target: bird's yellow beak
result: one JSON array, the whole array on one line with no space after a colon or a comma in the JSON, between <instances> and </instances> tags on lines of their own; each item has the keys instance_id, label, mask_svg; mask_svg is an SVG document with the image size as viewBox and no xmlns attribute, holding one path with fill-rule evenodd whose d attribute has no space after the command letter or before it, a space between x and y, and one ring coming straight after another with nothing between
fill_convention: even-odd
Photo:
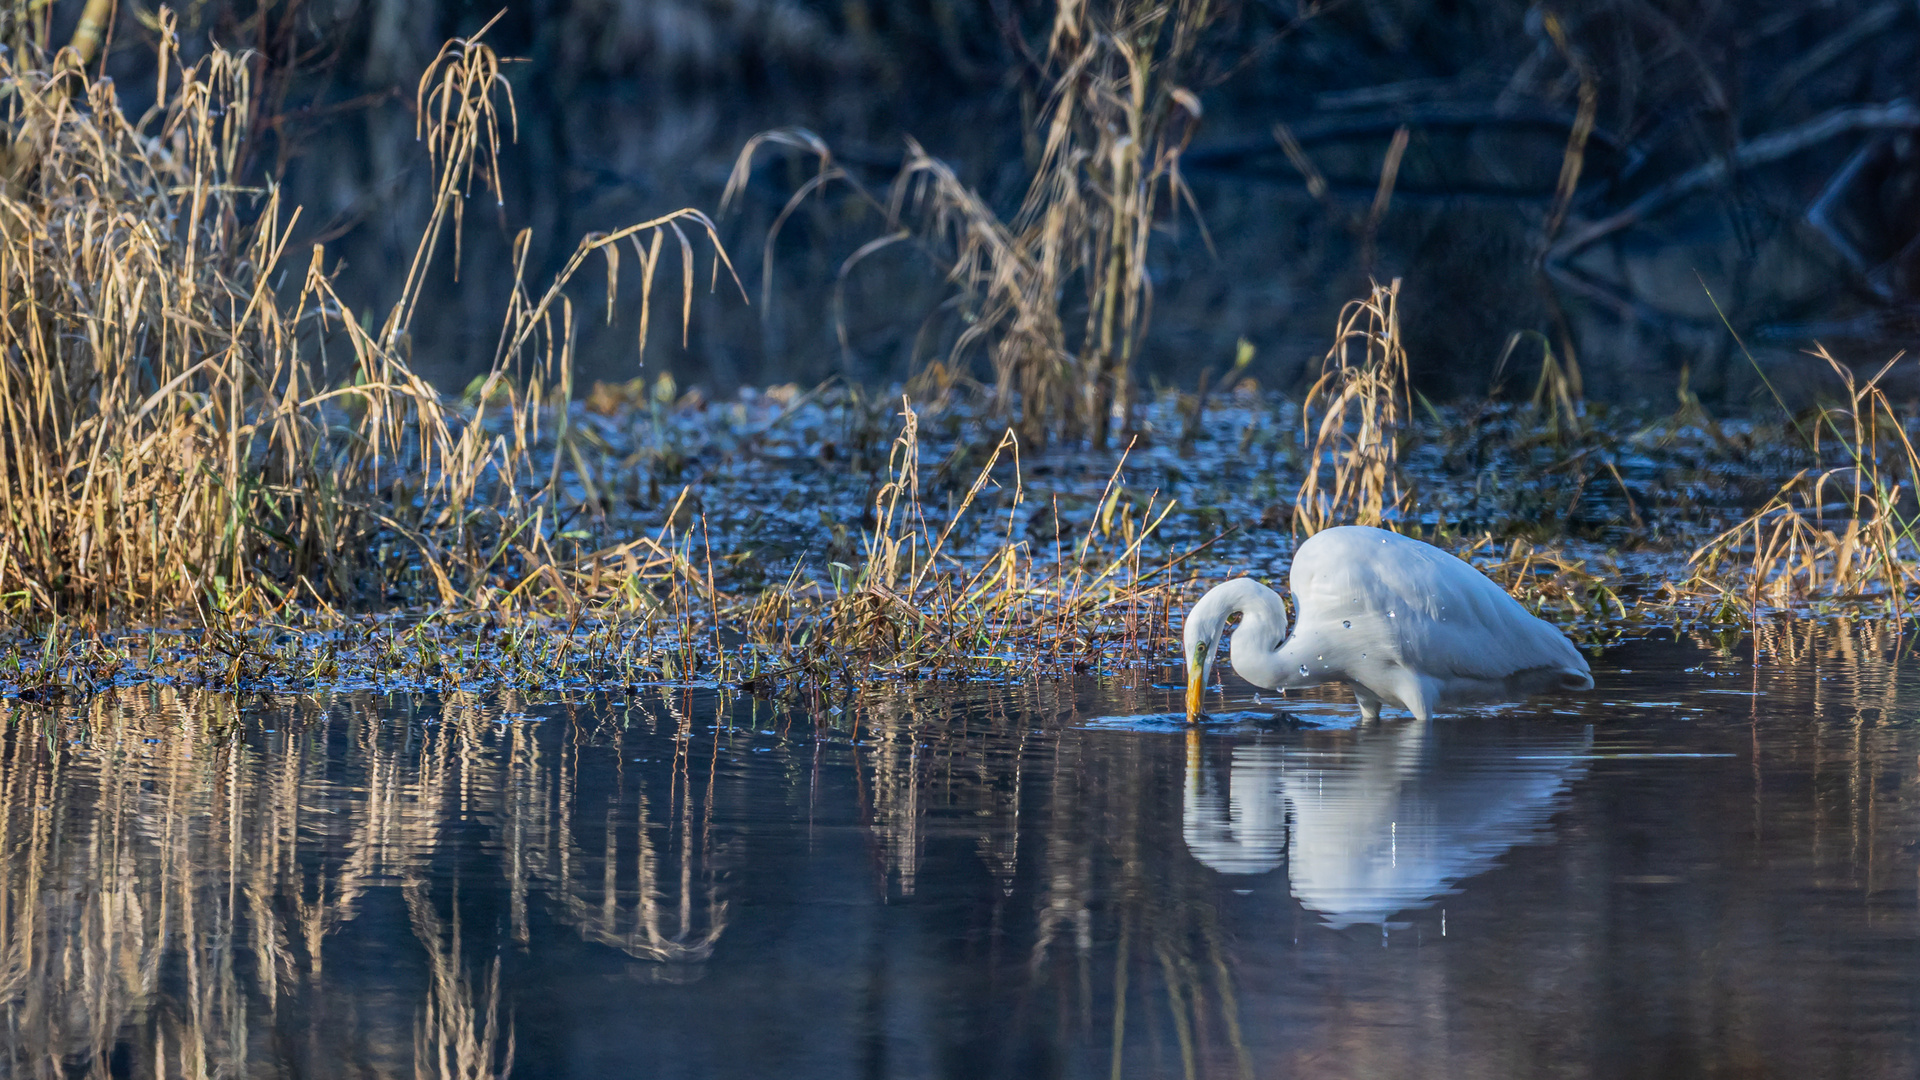
<instances>
[{"instance_id":1,"label":"bird's yellow beak","mask_svg":"<svg viewBox=\"0 0 1920 1080\"><path fill-rule=\"evenodd\" d=\"M1193 664L1189 666L1188 684L1186 698L1186 715L1189 723L1196 722L1200 714L1205 673L1203 664Z\"/></svg>"}]
</instances>

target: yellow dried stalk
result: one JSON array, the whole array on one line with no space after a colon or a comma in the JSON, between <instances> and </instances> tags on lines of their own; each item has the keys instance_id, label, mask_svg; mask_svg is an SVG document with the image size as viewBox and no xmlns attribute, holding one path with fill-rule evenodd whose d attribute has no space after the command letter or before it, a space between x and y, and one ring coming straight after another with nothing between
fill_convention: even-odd
<instances>
[{"instance_id":1,"label":"yellow dried stalk","mask_svg":"<svg viewBox=\"0 0 1920 1080\"><path fill-rule=\"evenodd\" d=\"M1920 456L1880 382L1904 354L1895 356L1864 382L1819 346L1812 353L1827 361L1846 387L1846 401L1821 407L1810 425L1815 455L1837 452L1845 464L1801 471L1756 512L1698 548L1689 559L1694 575L1681 590L1720 593L1730 602L1738 598L1750 612L1766 605L1784 608L1815 600L1883 595L1894 612L1904 614L1912 587L1920 586L1920 540L1915 534L1916 519L1902 509L1905 492L1920 475ZM1844 515L1831 522L1825 508L1836 493L1844 503Z\"/></svg>"},{"instance_id":2,"label":"yellow dried stalk","mask_svg":"<svg viewBox=\"0 0 1920 1080\"><path fill-rule=\"evenodd\" d=\"M1097 448L1107 446L1114 417L1131 417L1132 368L1152 310L1146 255L1156 223L1193 200L1180 171L1180 158L1201 117L1198 97L1182 83L1191 76L1196 42L1219 13L1207 0L1059 0L1043 67L1049 85L1041 120L1045 134L1036 168L1018 212L1006 221L946 166L909 139L907 158L884 200L868 192L835 162L827 143L809 131L787 130L759 134L745 145L730 176L723 207L738 198L751 177L753 159L761 147L782 146L817 158L817 173L794 193L769 232L767 266L778 230L804 200L832 183L845 184L886 218L887 234L861 247L842 268L842 279L858 261L894 243L913 240L941 267L965 300L966 320L948 355L947 365L960 371L971 348L984 347L994 372L996 399L1019 416L1017 427L1030 442L1056 436L1089 438ZM1085 324L1071 341L1063 309L1076 292L1085 303Z\"/></svg>"},{"instance_id":3,"label":"yellow dried stalk","mask_svg":"<svg viewBox=\"0 0 1920 1080\"><path fill-rule=\"evenodd\" d=\"M1309 390L1302 405L1302 430L1314 434L1303 482L1296 495L1293 529L1303 537L1337 524L1355 524L1392 527L1411 505L1412 489L1401 468L1399 437L1411 420L1407 354L1401 336L1397 303L1401 282L1397 279L1384 286L1375 283L1368 297L1348 302L1339 316L1334 344L1323 361L1323 372ZM1315 413L1321 414L1317 429L1312 421Z\"/></svg>"},{"instance_id":4,"label":"yellow dried stalk","mask_svg":"<svg viewBox=\"0 0 1920 1080\"><path fill-rule=\"evenodd\" d=\"M1524 343L1532 342L1542 350L1539 373L1530 403L1536 423L1545 418L1540 435L1548 440L1561 441L1580 436L1585 428L1581 402L1580 374L1577 366L1569 359L1563 360L1555 352L1549 338L1536 331L1517 331L1510 336L1495 369L1496 382L1517 349Z\"/></svg>"},{"instance_id":5,"label":"yellow dried stalk","mask_svg":"<svg viewBox=\"0 0 1920 1080\"><path fill-rule=\"evenodd\" d=\"M564 407L571 385L571 306L562 289L592 253L609 260L609 309L619 285L613 244L627 239L642 256L642 330L665 234L673 232L683 259L682 321L690 316L693 249L682 222L702 228L725 263L709 221L690 209L587 240L537 301L517 276L496 362L472 410L448 401L410 369L410 325L428 269L449 229L458 248L460 205L476 179L498 192L499 121L513 109L497 55L477 36L448 43L421 79L417 105L435 178L435 204L401 293L376 333L342 301L317 245L295 290L279 295L297 212L235 174L253 108L246 60L218 48L191 66L182 62L172 12L160 10L157 103L144 119L127 119L108 80L90 80L67 59L54 72L31 65L29 53L0 57L0 81L15 132L0 200L0 447L0 612L128 620L185 608L259 612L291 601L383 595L387 568L418 561L445 605L507 603L545 581L553 604L575 603L547 534L557 485L525 474L542 415L559 399L561 451L567 450ZM347 375L333 387L314 382L330 361ZM494 407L511 410L505 433L487 422ZM498 581L502 558L522 569L517 581ZM526 236L516 247L524 271Z\"/></svg>"},{"instance_id":6,"label":"yellow dried stalk","mask_svg":"<svg viewBox=\"0 0 1920 1080\"><path fill-rule=\"evenodd\" d=\"M1560 552L1536 546L1519 539L1512 539L1498 559L1474 562L1474 556L1498 550L1490 533L1456 553L1473 564L1537 615L1562 622L1588 620L1602 623L1629 615L1627 606L1613 587L1619 577L1598 572L1585 560L1572 558Z\"/></svg>"}]
</instances>

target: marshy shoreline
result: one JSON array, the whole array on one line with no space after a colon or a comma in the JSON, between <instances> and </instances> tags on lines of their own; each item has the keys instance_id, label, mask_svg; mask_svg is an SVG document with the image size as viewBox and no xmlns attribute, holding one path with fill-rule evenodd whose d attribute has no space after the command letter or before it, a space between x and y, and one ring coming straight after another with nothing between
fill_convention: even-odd
<instances>
[{"instance_id":1,"label":"marshy shoreline","mask_svg":"<svg viewBox=\"0 0 1920 1080\"><path fill-rule=\"evenodd\" d=\"M434 387L412 370L413 319L429 275L457 270L470 199L501 192L500 150L517 123L513 94L484 32L449 42L421 76L413 103L436 194L407 278L386 313L349 308L325 247L288 251L299 212L244 176L249 61L219 48L187 63L167 11L158 16L157 96L134 118L76 50L5 59L15 118L0 287L8 296L0 423L0 696L66 702L117 684L160 682L251 692L379 685L456 691L493 686L727 685L770 696L928 678L1018 677L1164 663L1175 617L1208 581L1248 572L1279 585L1292 543L1334 523L1381 524L1455 550L1577 638L1595 644L1648 626L1750 629L1766 617L1905 616L1916 586L1914 409L1883 389L1901 356L1864 375L1817 349L1834 374L1825 404L1715 417L1681 380L1671 410L1632 410L1583 400L1579 367L1546 335L1514 333L1500 365L1533 386L1516 399L1434 403L1413 388L1400 280L1378 283L1340 312L1316 382L1292 397L1246 374L1255 348L1179 387L1141 378L1133 365L1153 306L1149 251L1163 220L1192 202L1178 162L1199 106L1177 80L1210 18L1205 5L1121 6L1150 52L1123 45L1085 8L1050 43L1052 132L1019 212L1006 218L918 148L887 190L866 189L811 132L770 131L741 150L730 198L771 152L814 170L791 194L787 213L842 187L888 223L862 253L905 242L945 273L961 328L910 382L884 392L836 380L710 399L662 375L577 386L573 346L603 304L574 287L584 267L599 268L608 323L638 295L640 355L663 346L652 308L676 299L683 340L700 290L748 293L710 218L691 207L583 238L560 272L543 285L518 261L492 365L457 394Z\"/></svg>"},{"instance_id":2,"label":"marshy shoreline","mask_svg":"<svg viewBox=\"0 0 1920 1080\"><path fill-rule=\"evenodd\" d=\"M1362 497L1367 455L1302 445L1300 404L1245 384L1209 401L1197 425L1194 396L1167 390L1143 406L1124 452L1056 446L1023 455L1010 432L990 442L994 415L953 395L945 409L873 397L855 387L778 388L711 403L660 382L598 387L569 413L533 464L551 470L572 514L536 514L506 556L471 577L449 579L395 532L379 538L357 604L315 602L315 582L246 582L188 612L149 621L17 616L0 659L0 696L57 707L112 686L151 683L249 693L361 689L436 691L723 686L772 697L880 692L905 680L1019 679L1177 665L1177 616L1213 581L1248 572L1279 587L1302 520L1337 496ZM1747 637L1760 622L1902 617L1913 585L1897 501L1905 486L1862 477L1861 503L1822 507L1796 498L1850 496L1847 442L1795 446L1793 425L1719 422L1698 412L1646 418L1590 410L1571 431L1532 403L1439 411L1387 431L1397 456L1371 520L1453 549L1589 648L1663 629ZM472 591L445 596L450 579ZM1797 482L1773 488L1788 467Z\"/></svg>"}]
</instances>

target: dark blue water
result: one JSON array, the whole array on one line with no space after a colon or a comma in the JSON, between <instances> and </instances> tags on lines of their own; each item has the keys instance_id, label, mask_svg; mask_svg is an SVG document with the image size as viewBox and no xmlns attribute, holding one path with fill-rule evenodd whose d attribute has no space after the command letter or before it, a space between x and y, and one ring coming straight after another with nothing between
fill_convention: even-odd
<instances>
[{"instance_id":1,"label":"dark blue water","mask_svg":"<svg viewBox=\"0 0 1920 1080\"><path fill-rule=\"evenodd\" d=\"M14 706L0 752L0 1076L1022 1077L1027 1076L1908 1076L1920 1068L1920 694L1899 639L1863 626L1769 632L1756 669L1751 641L1723 653L1700 642L1636 641L1597 656L1593 694L1438 719L1363 725L1338 697L1280 701L1240 686L1197 733L1166 717L1179 695L1144 678L930 690L795 708L705 692L606 698L345 696L246 702L162 688L120 692L66 712Z\"/></svg>"}]
</instances>

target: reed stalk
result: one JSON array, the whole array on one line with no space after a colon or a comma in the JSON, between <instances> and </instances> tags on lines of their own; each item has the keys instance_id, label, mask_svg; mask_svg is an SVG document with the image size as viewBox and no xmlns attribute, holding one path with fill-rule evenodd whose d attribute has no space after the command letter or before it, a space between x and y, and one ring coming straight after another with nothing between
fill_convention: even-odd
<instances>
[{"instance_id":1,"label":"reed stalk","mask_svg":"<svg viewBox=\"0 0 1920 1080\"><path fill-rule=\"evenodd\" d=\"M1293 526L1295 533L1306 537L1332 525L1347 524L1394 527L1413 503L1414 492L1401 467L1401 442L1410 428L1411 397L1408 378L1408 358L1399 324L1399 280L1385 286L1375 283L1368 298L1348 302L1340 313L1333 345L1322 362L1322 373L1308 391L1302 409L1302 435L1313 435L1303 479L1294 500Z\"/></svg>"},{"instance_id":2,"label":"reed stalk","mask_svg":"<svg viewBox=\"0 0 1920 1080\"><path fill-rule=\"evenodd\" d=\"M585 240L557 278L538 294L516 279L497 357L471 406L444 397L411 370L411 324L426 277L450 242L457 268L463 204L475 187L499 192L498 150L514 109L499 59L480 34L448 43L421 77L415 104L435 181L434 207L399 295L378 325L341 301L323 248L288 252L300 211L238 173L255 108L248 64L223 48L186 64L171 11L159 12L157 102L138 119L124 114L111 81L87 77L72 49L45 63L30 49L0 57L0 75L14 127L0 207L0 418L0 610L17 619L144 620L179 611L262 612L291 603L378 604L406 577L415 577L442 604L485 605L495 599L488 575L504 562L541 575L560 561L547 523L558 517L559 477L528 474L543 405L571 397L572 306L563 289L591 255L607 261L609 312L618 298L618 243L627 241L640 258L642 347L663 240L671 233L682 259L682 319L690 314L694 230L715 237L705 217L688 209Z\"/></svg>"},{"instance_id":3,"label":"reed stalk","mask_svg":"<svg viewBox=\"0 0 1920 1080\"><path fill-rule=\"evenodd\" d=\"M884 195L870 192L839 164L825 140L801 129L766 132L747 142L736 162L722 205L736 201L753 178L755 156L762 147L783 147L815 158L816 175L794 192L766 239L769 276L774 238L802 202L831 186L842 186L884 218L884 232L846 260L842 279L862 260L893 244L912 240L954 286L961 320L951 339L944 370L965 371L975 347L984 351L993 375L994 398L1029 443L1055 437L1088 439L1097 449L1109 445L1115 420L1131 428L1136 361L1151 313L1150 240L1182 206L1195 206L1179 163L1201 117L1197 45L1221 12L1208 0L1059 0L1045 48L1038 54L1035 71L1044 105L1037 122L1043 133L1036 164L1017 212L1004 218L948 167L909 138L903 166Z\"/></svg>"}]
</instances>

